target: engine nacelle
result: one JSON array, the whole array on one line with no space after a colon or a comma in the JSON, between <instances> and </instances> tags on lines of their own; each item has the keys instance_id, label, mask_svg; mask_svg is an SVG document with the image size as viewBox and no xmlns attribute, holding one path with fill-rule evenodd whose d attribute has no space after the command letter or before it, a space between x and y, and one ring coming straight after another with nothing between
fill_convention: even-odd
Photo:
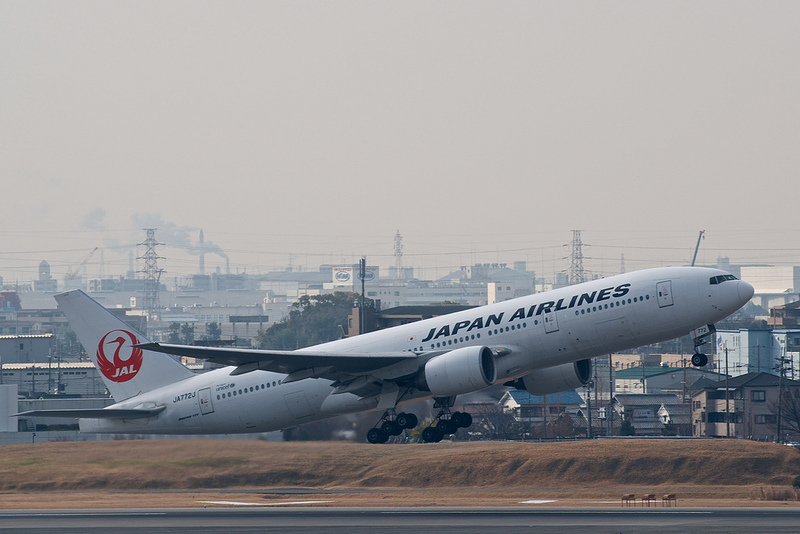
<instances>
[{"instance_id":1,"label":"engine nacelle","mask_svg":"<svg viewBox=\"0 0 800 534\"><path fill-rule=\"evenodd\" d=\"M453 396L473 392L492 385L496 379L496 365L492 351L487 347L474 346L457 349L435 357L427 361L420 373L417 380L417 385L421 390L429 391L435 396L440 397Z\"/></svg>"},{"instance_id":2,"label":"engine nacelle","mask_svg":"<svg viewBox=\"0 0 800 534\"><path fill-rule=\"evenodd\" d=\"M591 380L592 364L590 359L586 359L575 362L537 370L521 378L515 384L516 388L525 390L534 395L545 395L573 389L584 386Z\"/></svg>"}]
</instances>

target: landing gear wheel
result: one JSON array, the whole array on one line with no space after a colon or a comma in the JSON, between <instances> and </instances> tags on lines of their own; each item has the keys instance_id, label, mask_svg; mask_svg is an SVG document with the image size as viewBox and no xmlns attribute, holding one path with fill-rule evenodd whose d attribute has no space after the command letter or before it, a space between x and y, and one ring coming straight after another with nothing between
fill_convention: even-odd
<instances>
[{"instance_id":1,"label":"landing gear wheel","mask_svg":"<svg viewBox=\"0 0 800 534\"><path fill-rule=\"evenodd\" d=\"M427 443L432 443L442 441L443 435L436 427L430 426L423 429L422 434L422 440Z\"/></svg>"},{"instance_id":2,"label":"landing gear wheel","mask_svg":"<svg viewBox=\"0 0 800 534\"><path fill-rule=\"evenodd\" d=\"M463 412L452 412L450 421L458 428L465 428L469 427L472 423L472 418L470 414Z\"/></svg>"},{"instance_id":3,"label":"landing gear wheel","mask_svg":"<svg viewBox=\"0 0 800 534\"><path fill-rule=\"evenodd\" d=\"M384 421L379 429L388 436L395 436L400 435L403 431L403 427L395 421Z\"/></svg>"},{"instance_id":4,"label":"landing gear wheel","mask_svg":"<svg viewBox=\"0 0 800 534\"><path fill-rule=\"evenodd\" d=\"M708 362L708 357L704 354L700 353L696 353L692 356L691 361L692 365L699 367L704 367Z\"/></svg>"},{"instance_id":5,"label":"landing gear wheel","mask_svg":"<svg viewBox=\"0 0 800 534\"><path fill-rule=\"evenodd\" d=\"M472 416L466 412L461 412L461 417L465 418L461 425L461 428L467 428L471 426L472 426Z\"/></svg>"},{"instance_id":6,"label":"landing gear wheel","mask_svg":"<svg viewBox=\"0 0 800 534\"><path fill-rule=\"evenodd\" d=\"M396 422L401 428L408 429L415 428L418 424L418 419L416 415L411 413L401 413L397 415Z\"/></svg>"},{"instance_id":7,"label":"landing gear wheel","mask_svg":"<svg viewBox=\"0 0 800 534\"><path fill-rule=\"evenodd\" d=\"M443 419L438 422L436 427L439 432L443 435L452 434L458 430L458 426L451 420L447 420Z\"/></svg>"},{"instance_id":8,"label":"landing gear wheel","mask_svg":"<svg viewBox=\"0 0 800 534\"><path fill-rule=\"evenodd\" d=\"M379 428L371 428L367 433L367 441L372 444L378 444L385 443L388 439L389 435Z\"/></svg>"}]
</instances>

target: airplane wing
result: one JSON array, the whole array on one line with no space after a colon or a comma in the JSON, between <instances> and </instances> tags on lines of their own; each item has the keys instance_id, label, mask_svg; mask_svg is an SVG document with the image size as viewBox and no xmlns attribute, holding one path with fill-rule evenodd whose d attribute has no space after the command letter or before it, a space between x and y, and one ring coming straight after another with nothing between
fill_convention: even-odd
<instances>
[{"instance_id":1,"label":"airplane wing","mask_svg":"<svg viewBox=\"0 0 800 534\"><path fill-rule=\"evenodd\" d=\"M324 378L332 380L340 380L366 374L393 364L417 358L417 354L410 352L380 354L330 353L306 351L285 351L191 346L156 343L137 344L140 349L180 356L191 357L237 367L232 376L258 370L265 370L287 374L286 383L306 378Z\"/></svg>"},{"instance_id":2,"label":"airplane wing","mask_svg":"<svg viewBox=\"0 0 800 534\"><path fill-rule=\"evenodd\" d=\"M66 409L32 410L13 414L13 416L30 416L53 417L78 418L105 419L126 419L145 418L153 416L163 411L167 406L160 406L150 409L115 409L111 408L105 409Z\"/></svg>"}]
</instances>

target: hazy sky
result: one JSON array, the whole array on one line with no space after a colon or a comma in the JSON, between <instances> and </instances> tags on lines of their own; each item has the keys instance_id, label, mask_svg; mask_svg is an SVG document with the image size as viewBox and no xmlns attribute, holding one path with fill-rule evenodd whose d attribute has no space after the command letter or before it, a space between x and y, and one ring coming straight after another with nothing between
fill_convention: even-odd
<instances>
[{"instance_id":1,"label":"hazy sky","mask_svg":"<svg viewBox=\"0 0 800 534\"><path fill-rule=\"evenodd\" d=\"M392 265L393 236L398 229L404 237L404 262L428 277L468 263L525 261L542 274L563 270L572 228L583 230L587 268L604 275L617 272L624 253L626 269L690 262L699 229L707 230L698 261L712 263L721 255L735 262L800 266L800 2L770 2L228 2L46 2L0 1L0 165L3 199L0 215L0 274L7 283L34 279L39 261L48 260L57 278L96 247L102 247L106 274L123 274L132 245L144 240L143 226L157 226L166 277L195 273L198 259L190 254L202 227L206 240L226 251L233 270L259 272L292 264L315 269L319 263L350 261L367 254L370 264ZM99 272L99 252L89 264L90 277ZM208 256L207 267L222 265L220 256Z\"/></svg>"}]
</instances>

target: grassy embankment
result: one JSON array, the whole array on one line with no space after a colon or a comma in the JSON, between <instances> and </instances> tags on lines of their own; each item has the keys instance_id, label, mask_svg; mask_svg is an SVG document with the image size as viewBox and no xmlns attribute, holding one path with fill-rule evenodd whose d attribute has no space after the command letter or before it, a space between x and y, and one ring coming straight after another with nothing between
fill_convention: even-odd
<instances>
[{"instance_id":1,"label":"grassy embankment","mask_svg":"<svg viewBox=\"0 0 800 534\"><path fill-rule=\"evenodd\" d=\"M782 445L733 440L599 440L588 442L535 443L531 444L486 442L419 445L372 445L337 442L303 442L281 443L245 440L148 440L100 442L69 442L0 446L0 491L175 490L293 487L325 489L412 488L422 489L449 488L573 491L607 488L614 493L627 488L705 487L710 491L745 489L763 486L788 487L800 472L800 451Z\"/></svg>"}]
</instances>

